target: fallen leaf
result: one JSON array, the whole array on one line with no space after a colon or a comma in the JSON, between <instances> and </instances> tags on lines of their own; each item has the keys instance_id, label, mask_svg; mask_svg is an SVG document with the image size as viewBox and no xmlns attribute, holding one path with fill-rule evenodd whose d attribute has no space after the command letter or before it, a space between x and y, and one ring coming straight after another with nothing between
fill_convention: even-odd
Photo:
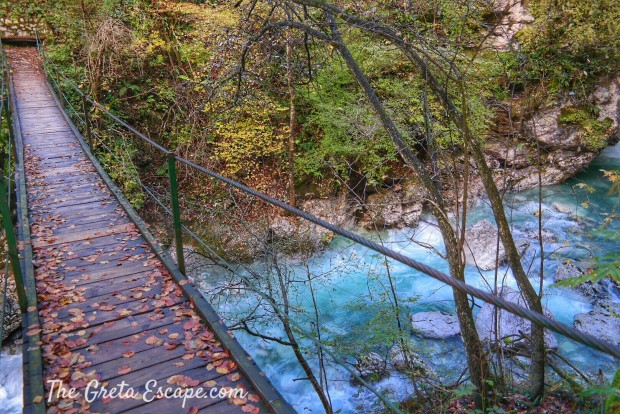
<instances>
[{"instance_id":1,"label":"fallen leaf","mask_svg":"<svg viewBox=\"0 0 620 414\"><path fill-rule=\"evenodd\" d=\"M174 375L169 378L168 377L167 383L173 385L177 385L183 387L193 387L197 386L200 382L201 381L195 380L187 376L181 375Z\"/></svg>"},{"instance_id":2,"label":"fallen leaf","mask_svg":"<svg viewBox=\"0 0 620 414\"><path fill-rule=\"evenodd\" d=\"M258 414L260 412L259 408L251 404L247 404L242 407L242 411L246 413L254 414Z\"/></svg>"},{"instance_id":3,"label":"fallen leaf","mask_svg":"<svg viewBox=\"0 0 620 414\"><path fill-rule=\"evenodd\" d=\"M146 339L146 343L150 345L156 345L158 346L162 344L163 343L163 339L161 339L153 335L151 336L150 336Z\"/></svg>"},{"instance_id":4,"label":"fallen leaf","mask_svg":"<svg viewBox=\"0 0 620 414\"><path fill-rule=\"evenodd\" d=\"M247 398L240 397L236 397L232 399L232 403L235 405L240 406L245 405L247 402Z\"/></svg>"},{"instance_id":5,"label":"fallen leaf","mask_svg":"<svg viewBox=\"0 0 620 414\"><path fill-rule=\"evenodd\" d=\"M124 375L132 371L132 368L128 365L122 365L118 370L118 374L120 375Z\"/></svg>"},{"instance_id":6,"label":"fallen leaf","mask_svg":"<svg viewBox=\"0 0 620 414\"><path fill-rule=\"evenodd\" d=\"M196 321L192 320L188 321L183 325L183 329L186 330L192 330L196 325L197 324Z\"/></svg>"},{"instance_id":7,"label":"fallen leaf","mask_svg":"<svg viewBox=\"0 0 620 414\"><path fill-rule=\"evenodd\" d=\"M238 373L234 373L227 376L227 378L232 382L237 382L240 378L240 374Z\"/></svg>"}]
</instances>

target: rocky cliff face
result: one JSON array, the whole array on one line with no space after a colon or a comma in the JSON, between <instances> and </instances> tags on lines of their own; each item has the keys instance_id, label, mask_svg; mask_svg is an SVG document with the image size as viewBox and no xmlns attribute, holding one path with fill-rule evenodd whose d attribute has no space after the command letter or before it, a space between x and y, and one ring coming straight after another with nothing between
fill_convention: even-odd
<instances>
[{"instance_id":1,"label":"rocky cliff face","mask_svg":"<svg viewBox=\"0 0 620 414\"><path fill-rule=\"evenodd\" d=\"M39 34L39 35L47 33L47 29L41 20L30 16L23 17L11 16L11 10L4 10L0 8L0 38L5 39L35 39L35 29Z\"/></svg>"},{"instance_id":2,"label":"rocky cliff face","mask_svg":"<svg viewBox=\"0 0 620 414\"><path fill-rule=\"evenodd\" d=\"M619 129L620 117L620 75L614 75L602 81L586 99L577 100L574 92L556 97L553 102L545 104L534 110L524 109L520 99L505 103L506 111L498 113L495 130L485 147L488 163L493 168L498 186L502 189L513 189L520 190L536 186L539 182L539 170L541 185L560 183L586 168L605 146L617 142L620 137ZM492 28L486 46L499 51L516 50L520 47L515 37L517 32L533 22L534 18L528 11L525 0L493 0L498 24ZM480 190L481 184L474 179L474 188ZM521 114L528 111L526 117Z\"/></svg>"},{"instance_id":3,"label":"rocky cliff face","mask_svg":"<svg viewBox=\"0 0 620 414\"><path fill-rule=\"evenodd\" d=\"M488 45L497 50L508 50L517 46L514 40L515 34L524 27L534 21L534 17L530 14L525 6L524 1L518 0L493 0L494 4L493 7L497 16L497 24L492 29L487 41Z\"/></svg>"},{"instance_id":4,"label":"rocky cliff face","mask_svg":"<svg viewBox=\"0 0 620 414\"><path fill-rule=\"evenodd\" d=\"M538 175L540 170L542 186L560 183L588 167L591 162L603 148L618 141L620 137L620 75L601 83L585 102L577 102L569 96L559 98L557 103L542 106L526 118L521 119L517 116L509 120L512 127L506 127L507 117L511 114L505 114L503 119L499 115L496 134L489 139L485 146L487 161L496 176L496 182L501 189L512 189L521 190L538 185Z\"/></svg>"}]
</instances>

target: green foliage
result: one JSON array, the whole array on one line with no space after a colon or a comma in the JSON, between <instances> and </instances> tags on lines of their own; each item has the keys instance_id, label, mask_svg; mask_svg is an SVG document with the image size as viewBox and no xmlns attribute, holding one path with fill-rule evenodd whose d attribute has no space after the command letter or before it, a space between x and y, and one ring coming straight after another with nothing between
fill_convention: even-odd
<instances>
[{"instance_id":1,"label":"green foliage","mask_svg":"<svg viewBox=\"0 0 620 414\"><path fill-rule=\"evenodd\" d=\"M372 110L365 102L350 72L338 62L330 62L329 66L318 72L315 86L305 94L303 105L306 109L306 115L302 121L302 132L300 146L304 155L296 159L296 169L302 173L316 177L320 177L331 169L347 179L353 167L371 179L378 182L386 173L388 166L385 161L395 159L393 145L382 129Z\"/></svg>"},{"instance_id":2,"label":"green foliage","mask_svg":"<svg viewBox=\"0 0 620 414\"><path fill-rule=\"evenodd\" d=\"M613 0L531 0L529 4L530 10L536 19L534 23L521 31L518 35L523 47L522 51L528 60L527 77L540 80L547 84L551 93L569 90L573 90L581 94L589 88L601 76L605 76L618 70L620 62L620 27L617 23L620 18L620 2Z\"/></svg>"},{"instance_id":3,"label":"green foliage","mask_svg":"<svg viewBox=\"0 0 620 414\"><path fill-rule=\"evenodd\" d=\"M612 253L602 256L596 257L596 267L591 272L575 278L570 278L557 282L558 285L563 286L576 286L587 281L597 282L609 278L617 282L620 282L620 262L618 253Z\"/></svg>"},{"instance_id":4,"label":"green foliage","mask_svg":"<svg viewBox=\"0 0 620 414\"><path fill-rule=\"evenodd\" d=\"M301 121L302 133L299 145L303 153L296 160L297 171L314 177L323 177L333 171L346 180L353 171L366 177L369 184L375 186L381 184L399 160L392 142L347 67L340 60L330 59L318 73L312 88L299 90L303 100L304 115ZM376 89L390 114L411 146L428 145L424 141L424 119L422 100L424 86L411 64L403 56L381 44L374 43L367 36L352 36L347 39L349 47ZM450 133L449 122L445 119L441 105L429 94L428 102L433 134L440 147L444 148L459 145L460 141ZM488 118L479 111L482 106L477 106L472 117L476 128Z\"/></svg>"},{"instance_id":5,"label":"green foliage","mask_svg":"<svg viewBox=\"0 0 620 414\"><path fill-rule=\"evenodd\" d=\"M0 15L5 16L11 19L25 18L26 19L39 19L45 15L46 8L44 2L34 2L27 0L0 0Z\"/></svg>"},{"instance_id":6,"label":"green foliage","mask_svg":"<svg viewBox=\"0 0 620 414\"><path fill-rule=\"evenodd\" d=\"M620 412L620 369L617 369L612 382L611 387L614 391L612 394L608 394L608 397L605 404L605 413L616 413Z\"/></svg>"},{"instance_id":7,"label":"green foliage","mask_svg":"<svg viewBox=\"0 0 620 414\"><path fill-rule=\"evenodd\" d=\"M130 202L134 208L138 209L142 207L145 201L145 196L139 182L139 174L137 169L131 159L139 153L136 147L127 139L122 136L116 139L108 140L107 144L113 151L112 153L103 149L97 151L97 156L110 176L116 183Z\"/></svg>"},{"instance_id":8,"label":"green foliage","mask_svg":"<svg viewBox=\"0 0 620 414\"><path fill-rule=\"evenodd\" d=\"M558 119L560 126L576 126L583 132L582 141L585 146L589 149L595 151L603 149L607 144L607 139L613 126L613 121L608 118L601 120L598 119L599 109L593 106L579 105L581 106L568 106L563 108Z\"/></svg>"},{"instance_id":9,"label":"green foliage","mask_svg":"<svg viewBox=\"0 0 620 414\"><path fill-rule=\"evenodd\" d=\"M269 161L281 156L284 151L285 136L288 131L282 127L282 119L286 118L287 108L265 96L260 102L252 101L246 101L242 104L235 107L230 114L232 118L225 121L216 122L215 133L217 137L215 144L215 157L225 164L225 173L229 175L242 176L250 175Z\"/></svg>"}]
</instances>

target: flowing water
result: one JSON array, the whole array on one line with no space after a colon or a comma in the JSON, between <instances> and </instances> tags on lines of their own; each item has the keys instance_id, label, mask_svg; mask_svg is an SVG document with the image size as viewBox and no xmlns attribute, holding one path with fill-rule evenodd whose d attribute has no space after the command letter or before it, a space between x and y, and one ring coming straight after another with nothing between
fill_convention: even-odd
<instances>
[{"instance_id":1,"label":"flowing water","mask_svg":"<svg viewBox=\"0 0 620 414\"><path fill-rule=\"evenodd\" d=\"M384 259L366 248L336 237L327 250L310 258L305 267L300 261L285 263L290 279L307 280L308 273L314 275L312 293L306 282L290 291L292 306L299 310L291 313L303 329L311 331L315 328L311 292L316 300L323 339L332 340L331 347L338 350L346 365L354 362L353 354L363 349L385 350L377 336L389 338L390 330L383 328L394 324L389 309L388 281ZM567 259L590 263L594 257L618 251L618 239L594 233L614 209L619 199L608 194L611 185L600 170L618 169L620 162L620 145L604 150L587 171L563 184L545 187L542 191L543 228L546 232L543 286L544 304L558 321L571 325L576 314L589 312L593 306L590 300L573 289L555 286L553 276L558 265ZM323 412L319 401L290 348L239 332L236 336L287 399L300 412ZM390 261L389 268L401 305L409 313L431 310L454 312L451 289L431 278L398 263ZM538 189L507 195L507 202L515 239L526 239L531 242L523 259L534 286L540 287L540 251L538 243ZM428 216L417 228L366 235L382 242L398 251L448 273L447 263L428 246L442 251L441 237ZM373 410L378 400L371 392L352 383L350 373L337 364L329 363L326 368L330 384L330 396L335 409L345 414ZM412 340L420 354L442 381L454 381L466 365L461 339L443 341L425 340L412 336ZM560 352L585 372L596 373L600 367L608 376L618 367L612 358L557 335ZM490 290L496 276L502 284L516 289L516 282L507 268L501 266L498 271L481 271L468 266L466 277L469 284ZM256 299L253 295L229 295L222 298L218 309L231 323L255 307ZM411 383L398 375L393 375L373 384L395 401L412 394ZM470 225L484 218L493 221L490 206L483 199L471 210L468 219ZM284 338L284 333L279 326L256 322L256 330L263 334ZM217 275L206 273L201 276L205 292L217 283ZM620 232L620 218L607 225L608 235ZM251 266L258 273L270 271L263 262ZM301 341L310 351L314 348L310 341ZM312 360L315 370L318 363Z\"/></svg>"},{"instance_id":2,"label":"flowing water","mask_svg":"<svg viewBox=\"0 0 620 414\"><path fill-rule=\"evenodd\" d=\"M22 373L22 358L21 354L13 355L6 351L2 351L0 358L0 414L16 414L22 412L22 394L23 390Z\"/></svg>"}]
</instances>

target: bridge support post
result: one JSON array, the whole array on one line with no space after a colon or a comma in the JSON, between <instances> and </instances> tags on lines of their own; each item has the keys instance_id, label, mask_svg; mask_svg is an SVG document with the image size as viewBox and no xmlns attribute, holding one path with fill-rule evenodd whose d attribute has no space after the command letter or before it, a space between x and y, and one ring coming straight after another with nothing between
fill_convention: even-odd
<instances>
[{"instance_id":1,"label":"bridge support post","mask_svg":"<svg viewBox=\"0 0 620 414\"><path fill-rule=\"evenodd\" d=\"M167 155L169 179L171 199L171 206L175 239L177 262L178 267L181 273L186 274L185 268L183 244L182 229L178 191L178 186L176 168L176 155L172 152L168 152Z\"/></svg>"},{"instance_id":2,"label":"bridge support post","mask_svg":"<svg viewBox=\"0 0 620 414\"><path fill-rule=\"evenodd\" d=\"M82 99L82 105L84 117L85 126L85 130L89 146L91 152L92 154L93 148L93 141L91 127L90 125L89 108L88 102L85 95L83 94L81 95Z\"/></svg>"},{"instance_id":3,"label":"bridge support post","mask_svg":"<svg viewBox=\"0 0 620 414\"><path fill-rule=\"evenodd\" d=\"M9 202L9 196L5 180L10 179L3 176L0 179L0 213L2 216L2 223L4 227L11 266L16 284L19 305L22 312L26 312L27 304L24 283L22 275L17 246L17 242L11 217L11 210ZM3 172L4 170L4 154L1 158L0 162Z\"/></svg>"},{"instance_id":4,"label":"bridge support post","mask_svg":"<svg viewBox=\"0 0 620 414\"><path fill-rule=\"evenodd\" d=\"M17 290L19 306L22 312L26 312L27 305L24 282L22 275L21 267L11 213L10 187L5 184L10 179L10 170L8 178L4 176L5 164L5 154L0 154L0 213L2 216L2 222L5 232L8 249L10 263L12 268ZM1 97L2 101L1 107L3 113L0 113L0 131L2 128L3 119L10 120L9 99L3 88ZM2 53L2 66L3 86L7 88L9 81L6 62ZM7 150L9 154L12 150L12 138L10 124L7 124ZM9 170L12 166L8 164Z\"/></svg>"}]
</instances>

